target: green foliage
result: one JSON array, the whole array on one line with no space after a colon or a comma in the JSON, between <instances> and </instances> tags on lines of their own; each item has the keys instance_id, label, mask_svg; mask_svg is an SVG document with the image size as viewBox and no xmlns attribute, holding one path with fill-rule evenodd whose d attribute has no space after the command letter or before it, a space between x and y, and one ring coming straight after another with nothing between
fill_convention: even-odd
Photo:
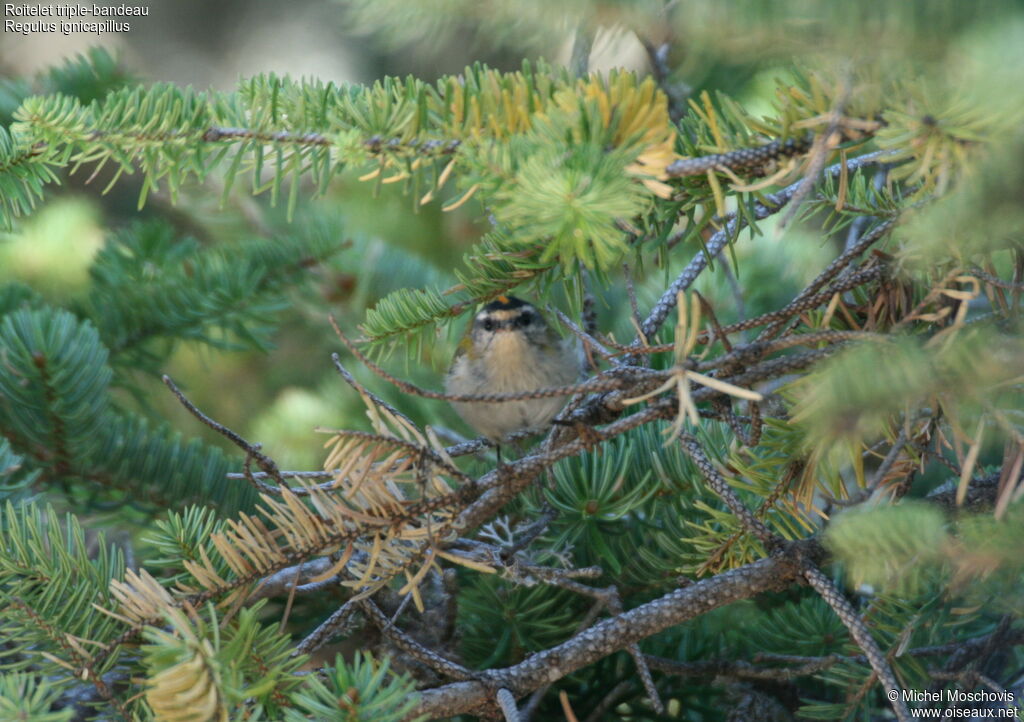
<instances>
[{"instance_id":1,"label":"green foliage","mask_svg":"<svg viewBox=\"0 0 1024 722\"><path fill-rule=\"evenodd\" d=\"M989 402L997 406L1011 404L1017 393L1003 390L1003 385L1022 371L1019 337L1009 336L994 329L980 328L961 333L956 343L926 345L912 338L892 336L882 344L870 342L854 347L826 364L799 389L800 397L795 416L807 430L809 443L826 443L839 439L872 439L882 432L893 414L914 409L930 401L942 403L951 414L971 413L977 402ZM1005 353L991 354L986 349L1006 349Z\"/></svg>"},{"instance_id":2,"label":"green foliage","mask_svg":"<svg viewBox=\"0 0 1024 722\"><path fill-rule=\"evenodd\" d=\"M138 372L160 373L180 341L229 350L270 348L274 317L289 305L289 294L309 277L309 269L328 260L344 245L336 223L311 223L274 241L250 240L205 247L191 237L180 238L165 222L136 223L111 235L89 268L91 283L87 299L71 304L76 313L54 308L22 283L0 285L0 347L5 348L5 362L0 368L0 392L9 403L0 405L0 428L37 483L83 481L102 501L146 507L197 502L217 504L225 513L251 506L255 494L245 485L226 482L223 476L235 465L220 449L182 435L119 406L112 391L119 386L136 388L131 374Z\"/></svg>"},{"instance_id":3,"label":"green foliage","mask_svg":"<svg viewBox=\"0 0 1024 722\"><path fill-rule=\"evenodd\" d=\"M589 145L566 148L541 141L543 152L525 160L508 183L496 195L495 218L501 226L512 229L513 237L529 244L542 237L551 239L540 257L541 263L560 258L565 265L579 259L586 267L610 268L626 249L621 233L614 225L615 219L638 216L647 205L644 193L623 173L631 158L606 154L600 147ZM554 198L562 203L551 203Z\"/></svg>"},{"instance_id":4,"label":"green foliage","mask_svg":"<svg viewBox=\"0 0 1024 722\"><path fill-rule=\"evenodd\" d=\"M296 208L300 177L308 173L320 193L345 163L378 166L370 175L385 183L403 179L420 189L428 172L432 182L439 181L436 161L459 148L450 162L459 164L467 197L480 187L494 205L495 217L519 244L545 243L541 261L557 259L567 268L577 261L607 269L625 249L615 222L639 215L651 200L646 188L634 182L632 165L643 155L650 166L652 148L672 145L664 99L651 84L625 73L587 80L582 101L571 100L572 79L543 67L503 75L477 65L465 71L470 82L455 84L443 79L434 88L414 79L388 79L365 89L263 76L244 82L237 95L206 94L167 85L117 90L88 105L64 95L28 98L18 111L15 129L41 157L56 164L117 164L114 180L138 166L144 177L140 202L165 183L174 199L190 177L202 181L212 169L226 166L225 194L241 171L251 172L254 192L269 190L275 203L287 181L289 217ZM644 172L659 178L668 155ZM498 146L487 141L507 137L510 142ZM520 98L526 102L525 110L510 103ZM271 180L261 181L269 164ZM492 107L499 115L484 115Z\"/></svg>"},{"instance_id":5,"label":"green foliage","mask_svg":"<svg viewBox=\"0 0 1024 722\"><path fill-rule=\"evenodd\" d=\"M17 282L11 282L0 285L0 316L5 315L21 308L34 308L44 305L43 298L34 290L25 284Z\"/></svg>"},{"instance_id":6,"label":"green foliage","mask_svg":"<svg viewBox=\"0 0 1024 722\"><path fill-rule=\"evenodd\" d=\"M1024 220L1019 204L1015 202L1017 190L1024 186L1024 171L1012 161L1024 148L1024 136L1017 132L1001 136L999 142L1004 150L979 160L980 167L971 168L971 182L957 185L949 194L917 212L910 218L905 231L909 240L903 256L913 269L927 269L951 256L965 265L991 254L1006 250ZM982 226L976 222L979 217L987 220Z\"/></svg>"},{"instance_id":7,"label":"green foliage","mask_svg":"<svg viewBox=\"0 0 1024 722\"><path fill-rule=\"evenodd\" d=\"M441 291L431 287L419 289L399 289L382 298L373 309L369 310L361 329L367 337L377 342L400 334L404 335L432 324L439 318L454 315L462 306L452 307L445 301ZM414 353L419 347L409 350Z\"/></svg>"},{"instance_id":8,"label":"green foliage","mask_svg":"<svg viewBox=\"0 0 1024 722\"><path fill-rule=\"evenodd\" d=\"M770 653L822 656L841 652L848 639L848 634L842 623L824 601L818 597L805 597L794 603L785 603L772 607L756 620L749 630L751 637L748 643L755 649Z\"/></svg>"},{"instance_id":9,"label":"green foliage","mask_svg":"<svg viewBox=\"0 0 1024 722\"><path fill-rule=\"evenodd\" d=\"M390 664L387 658L378 663L369 653L357 653L351 664L340 656L336 657L334 667L326 670L325 680L315 676L307 677L302 689L292 696L297 707L286 709L284 718L289 722L298 722L310 719L343 722L398 722L402 720L420 720L424 718L407 716L417 701L412 681L407 675L395 676L389 669Z\"/></svg>"},{"instance_id":10,"label":"green foliage","mask_svg":"<svg viewBox=\"0 0 1024 722\"><path fill-rule=\"evenodd\" d=\"M956 600L950 599L941 584L922 587L908 596L906 590L890 594L879 594L863 601L862 614L870 623L872 632L883 649L925 649L952 637L973 637L992 633L995 623L956 606ZM805 695L799 715L811 719L868 719L883 703L881 695L867 690L872 675L862 666L845 660L814 676L820 684L815 691L816 700ZM893 667L905 689L925 689L932 681L929 658L897 653L893 659ZM859 651L846 634L839 634L843 643L838 652L849 655ZM863 694L842 696L842 691L854 686L863 689ZM833 701L822 701L822 697L831 692Z\"/></svg>"},{"instance_id":11,"label":"green foliage","mask_svg":"<svg viewBox=\"0 0 1024 722\"><path fill-rule=\"evenodd\" d=\"M57 164L51 157L19 139L0 125L0 222L4 228L9 228L13 218L28 214L43 196L43 189L46 184L57 182L57 177L53 169Z\"/></svg>"},{"instance_id":12,"label":"green foliage","mask_svg":"<svg viewBox=\"0 0 1024 722\"><path fill-rule=\"evenodd\" d=\"M628 581L631 586L658 588L675 582L688 554L693 552L694 535L686 528L689 521L703 516L693 504L704 493L693 466L676 445L666 448L659 424L636 429L602 446L600 453L592 452L561 461L550 472L553 483L529 501L529 510L535 514L549 506L559 512L544 538L546 547L555 550L571 550L575 565L582 566L598 565L615 578Z\"/></svg>"},{"instance_id":13,"label":"green foliage","mask_svg":"<svg viewBox=\"0 0 1024 722\"><path fill-rule=\"evenodd\" d=\"M7 439L0 438L0 500L6 499L30 486L40 471L23 473L23 457L13 452Z\"/></svg>"},{"instance_id":14,"label":"green foliage","mask_svg":"<svg viewBox=\"0 0 1024 722\"><path fill-rule=\"evenodd\" d=\"M106 490L111 502L132 504L144 509L201 503L213 505L223 511L251 508L256 496L248 486L225 479L225 474L239 466L221 450L194 438L185 440L182 434L165 423L153 424L139 414L107 414L102 431L97 434L97 449L85 478L94 478L119 490Z\"/></svg>"},{"instance_id":15,"label":"green foliage","mask_svg":"<svg viewBox=\"0 0 1024 722\"><path fill-rule=\"evenodd\" d=\"M200 563L204 557L215 562L217 573L223 576L229 568L211 543L211 535L220 532L224 522L211 507L187 507L183 512L171 511L165 519L158 519L143 540L153 551L148 561L152 569L164 572L163 582L169 586L180 583L188 584L192 577L183 568L186 562ZM174 575L166 575L173 570Z\"/></svg>"},{"instance_id":16,"label":"green foliage","mask_svg":"<svg viewBox=\"0 0 1024 722\"><path fill-rule=\"evenodd\" d=\"M63 674L65 668L54 661L54 655L73 668L81 668L86 658L82 645L70 643L68 637L102 643L109 641L121 631L121 625L109 616L97 613L94 606L113 607L108 582L124 573L123 553L100 538L95 545L87 544L85 531L77 518L69 514L62 518L50 507L42 508L35 504L14 505L9 501L0 511L0 526L5 542L0 548L0 600L7 611L0 622L0 631L7 642L0 651L0 658L7 669L30 669L48 674ZM105 673L118 658L115 652L95 673Z\"/></svg>"},{"instance_id":17,"label":"green foliage","mask_svg":"<svg viewBox=\"0 0 1024 722\"><path fill-rule=\"evenodd\" d=\"M110 237L90 268L92 282L87 312L98 324L101 336L117 362L131 367L156 370L174 348L174 340L194 341L225 350L268 350L274 326L269 321L287 306L285 291L296 286L307 268L338 252L341 242L314 229L300 236L284 237L271 242L258 240L203 248L192 238L178 238L164 223L137 224Z\"/></svg>"},{"instance_id":18,"label":"green foliage","mask_svg":"<svg viewBox=\"0 0 1024 722\"><path fill-rule=\"evenodd\" d=\"M46 307L37 310L21 309L0 318L0 344L6 351L6 362L0 369L0 391L8 402L0 406L0 426L15 450L37 474L31 481L68 481L76 478L107 487L105 494L124 503L183 502L197 498L223 504L224 509L244 508L252 503L252 490L224 481L230 463L221 451L194 440L187 443L164 425L154 428L138 414L120 412L111 404L109 388L113 377L108 351L95 327L70 313Z\"/></svg>"},{"instance_id":19,"label":"green foliage","mask_svg":"<svg viewBox=\"0 0 1024 722\"><path fill-rule=\"evenodd\" d=\"M76 97L86 104L103 97L112 90L122 87L136 79L103 47L91 47L83 53L67 59L60 65L52 67L40 73L31 81L24 79L0 79L0 124L8 125L14 112L24 99L34 94L39 95L58 93Z\"/></svg>"},{"instance_id":20,"label":"green foliage","mask_svg":"<svg viewBox=\"0 0 1024 722\"><path fill-rule=\"evenodd\" d=\"M1019 617L1024 611L1024 588L1022 584L1022 562L1020 554L1016 553L1021 547L1024 515L1024 505L1018 503L1008 509L1003 519L994 519L985 515L974 515L962 521L960 544L951 554L951 562L957 567L958 579L963 585L958 587L969 601Z\"/></svg>"},{"instance_id":21,"label":"green foliage","mask_svg":"<svg viewBox=\"0 0 1024 722\"><path fill-rule=\"evenodd\" d=\"M912 594L921 582L916 574L942 558L949 540L942 512L927 504L908 502L897 506L885 506L867 510L852 510L837 517L829 527L825 538L831 551L847 570L851 584L855 586L865 584L884 589L896 588Z\"/></svg>"},{"instance_id":22,"label":"green foliage","mask_svg":"<svg viewBox=\"0 0 1024 722\"><path fill-rule=\"evenodd\" d=\"M640 451L637 447L618 440L602 449L602 453L588 453L556 465L552 470L553 486L545 491L544 499L562 515L559 532L553 543L554 548L561 548L571 543L580 547L577 557L581 565L599 564L618 577L622 572L620 557L606 544L609 534L626 515L633 513L659 491L658 485L650 482L652 474L637 463Z\"/></svg>"},{"instance_id":23,"label":"green foliage","mask_svg":"<svg viewBox=\"0 0 1024 722\"><path fill-rule=\"evenodd\" d=\"M42 197L45 185L58 182L56 168L59 164L47 150L20 137L16 132L12 134L7 128L15 111L24 100L34 94L44 95L53 93L72 95L86 103L94 101L130 81L131 77L120 68L117 62L104 48L91 48L87 52L41 74L32 82L25 80L0 78L0 227L9 228L14 218L27 215Z\"/></svg>"},{"instance_id":24,"label":"green foliage","mask_svg":"<svg viewBox=\"0 0 1024 722\"><path fill-rule=\"evenodd\" d=\"M382 43L403 48L411 42L435 48L466 42L467 36L480 47L503 46L527 55L564 39L567 30L578 28L588 33L619 27L634 29L645 36L670 31L684 40L692 53L708 61L729 59L741 68L754 61L791 61L795 51L810 55L828 48L836 54L861 59L881 55L883 59L914 57L933 59L945 50L944 44L934 42L937 37L946 38L974 22L1006 15L1016 7L1010 0L992 3L988 16L980 16L956 0L937 0L922 6L914 4L886 7L855 7L804 0L784 0L767 5L754 0L688 0L667 6L659 0L615 0L601 4L599 13L588 0L569 0L555 5L539 0L489 0L483 4L469 0L431 0L411 5L398 0L346 2L352 25L378 34ZM874 42L870 52L859 43L867 33ZM696 74L695 60L688 60L683 69Z\"/></svg>"},{"instance_id":25,"label":"green foliage","mask_svg":"<svg viewBox=\"0 0 1024 722\"><path fill-rule=\"evenodd\" d=\"M462 636L462 653L468 664L479 669L509 666L522 661L526 656L565 641L577 628L579 611L584 607L571 593L543 585L523 586L489 575L473 575L460 597L457 624Z\"/></svg>"},{"instance_id":26,"label":"green foliage","mask_svg":"<svg viewBox=\"0 0 1024 722\"><path fill-rule=\"evenodd\" d=\"M233 620L221 622L212 604L189 616L179 610L168 611L167 619L168 629L149 627L143 633L149 644L142 646L143 662L149 673L146 700L156 719L234 719L250 705L254 714L278 719L287 694L299 686L301 680L294 674L306 659L302 656L291 656L290 640L273 625L260 625L258 619L261 603L240 611Z\"/></svg>"},{"instance_id":27,"label":"green foliage","mask_svg":"<svg viewBox=\"0 0 1024 722\"><path fill-rule=\"evenodd\" d=\"M52 709L60 695L60 688L32 675L14 672L0 675L0 718L7 720L31 720L35 722L70 722L74 715L74 710L68 707L57 710Z\"/></svg>"},{"instance_id":28,"label":"green foliage","mask_svg":"<svg viewBox=\"0 0 1024 722\"><path fill-rule=\"evenodd\" d=\"M0 407L0 425L20 449L38 456L47 465L57 469L67 469L73 460L94 453L97 444L96 429L102 427L102 419L108 408L107 390L112 377L107 353L93 324L81 321L69 312L48 310L19 310L0 318L0 346L6 350L6 363L0 371L0 393L10 402Z\"/></svg>"},{"instance_id":29,"label":"green foliage","mask_svg":"<svg viewBox=\"0 0 1024 722\"><path fill-rule=\"evenodd\" d=\"M324 352L321 289L301 284L315 266L347 329L357 326L377 357L399 352L413 382L434 388L451 345L436 341L477 306L509 291L580 312L585 289L597 297L599 334L627 344L635 335L623 275L635 286L641 320L710 236L731 225L750 232L729 231L730 269L717 259L702 282L723 325L775 311L878 219L900 222L864 264L881 272L870 283L795 314L726 365L715 365L731 349L721 338L686 350L686 365L721 379L764 362L786 370L754 384L764 401L702 403L698 440L735 499L722 500L676 442L665 444L664 421L651 422L558 463L506 507L518 533L543 513L551 519L513 559L559 572L599 564L601 578L571 577L599 589L614 585L626 610L690 581L765 559L781 550L753 535L729 505L742 504L787 546L820 534L856 592L847 595L906 688L925 688L950 656L905 653L988 633L1021 615L1021 507L1004 477L995 515L947 517L930 502L885 503L887 492L917 496L947 460L969 482L1014 470L1021 437L1020 248L1020 106L1014 93L1023 26L997 1L988 20L954 0L879 8L804 0L663 3L485 2L352 3L358 23L397 42L470 28L486 46L600 45L605 24L628 29L648 43L657 80L630 72L578 73L530 60L514 73L471 64L462 74L345 85L261 74L226 92L134 83L102 52L45 75L0 84L0 115L14 112L15 125L0 129L0 217L7 225L28 213L65 171L138 187L140 208L158 191L182 209L173 223L135 223L109 234L89 270L89 289L59 309L49 297L19 283L0 284L0 497L17 501L32 494L95 510L129 506L169 512L123 542L155 578L159 612L138 616L113 605L110 582L130 601L153 602L126 581L119 551L87 542L83 524L31 505L4 508L0 568L5 663L35 675L0 680L0 704L44 719L75 674L122 674L115 693L141 718L404 719L416 705L415 682L365 653L302 676L290 648L359 584L377 585L401 566L429 625L439 605L456 616L461 663L483 669L510 665L572 637L595 600L527 573L479 574L470 566L434 585L438 553L414 580L416 566L457 537L468 549L477 530L448 525L433 547L419 544L475 486L463 483L409 528L389 517L428 488L410 465L400 495L365 480L404 462L413 441L381 449L353 435L359 465L318 495L270 497L263 518L251 516L251 485L224 477L241 462L150 419L146 387L180 349L267 350L288 307L287 359L254 379L275 390L308 372L284 368ZM868 719L886 703L845 624L812 589L796 586L730 605L643 641L644 650L685 661L760 664L759 653L835 661L814 673L750 685L818 719ZM414 209L436 203L431 235L397 239L358 233L344 254L340 224L304 202L323 196L357 205L389 185ZM621 651L560 681L588 716L610 690L622 692L609 715L654 718L630 656ZM655 677L681 719L705 722L731 714L732 677ZM307 583L286 601L244 606L261 575L330 551L354 556L330 571L343 579ZM870 510L831 514L890 452ZM444 410L385 390L381 395L446 438ZM345 425L361 423L364 407L323 382L316 389ZM809 369L788 366L805 334L819 334L811 350L848 347ZM888 154L869 169L817 178L821 167L877 150ZM144 648L97 646L118 637L127 618L146 619ZM242 415L248 367L216 394ZM318 217L281 234L277 214L240 197L265 193L284 219ZM810 177L778 222L771 192ZM209 199L188 195L203 181L217 189L224 212L213 222ZM491 468L484 455L455 461L469 474ZM652 352L643 374L684 360ZM679 159L706 163L695 175L669 171ZM551 693L534 717L563 716ZM140 515L121 511L89 522L119 524ZM407 536L349 535L375 525ZM648 342L674 340L667 323ZM125 405L127 388L147 414ZM95 614L94 603L124 617Z\"/></svg>"}]
</instances>

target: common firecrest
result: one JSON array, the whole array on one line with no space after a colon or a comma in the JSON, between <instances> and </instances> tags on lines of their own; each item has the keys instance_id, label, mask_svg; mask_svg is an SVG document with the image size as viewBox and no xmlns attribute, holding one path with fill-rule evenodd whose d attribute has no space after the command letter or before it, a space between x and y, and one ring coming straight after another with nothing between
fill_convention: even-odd
<instances>
[{"instance_id":1,"label":"common firecrest","mask_svg":"<svg viewBox=\"0 0 1024 722\"><path fill-rule=\"evenodd\" d=\"M446 378L446 391L450 394L486 394L523 392L575 383L580 376L581 364L572 339L563 340L547 323L533 305L511 296L500 296L476 314L459 345ZM458 414L481 435L499 444L511 433L522 430L543 431L566 403L566 396L491 403L452 403Z\"/></svg>"}]
</instances>

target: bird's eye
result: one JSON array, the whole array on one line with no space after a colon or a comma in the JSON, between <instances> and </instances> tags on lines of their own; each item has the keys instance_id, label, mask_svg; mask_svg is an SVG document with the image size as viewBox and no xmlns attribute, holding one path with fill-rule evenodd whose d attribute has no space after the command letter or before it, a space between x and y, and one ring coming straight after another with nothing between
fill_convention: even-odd
<instances>
[{"instance_id":1,"label":"bird's eye","mask_svg":"<svg viewBox=\"0 0 1024 722\"><path fill-rule=\"evenodd\" d=\"M485 319L482 324L484 330L489 331L493 331L495 326L494 322L490 319Z\"/></svg>"},{"instance_id":2,"label":"bird's eye","mask_svg":"<svg viewBox=\"0 0 1024 722\"><path fill-rule=\"evenodd\" d=\"M533 315L527 312L523 312L517 319L517 325L521 327L525 327L530 325L533 320Z\"/></svg>"}]
</instances>

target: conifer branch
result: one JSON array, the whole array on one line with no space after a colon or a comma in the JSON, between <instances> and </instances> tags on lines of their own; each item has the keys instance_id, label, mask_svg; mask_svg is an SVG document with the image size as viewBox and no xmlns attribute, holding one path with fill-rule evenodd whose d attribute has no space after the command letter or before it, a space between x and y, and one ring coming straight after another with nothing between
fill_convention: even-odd
<instances>
[{"instance_id":1,"label":"conifer branch","mask_svg":"<svg viewBox=\"0 0 1024 722\"><path fill-rule=\"evenodd\" d=\"M716 258L727 245L734 240L745 224L735 215L726 220L725 226L714 234L706 243L704 249L698 253L663 293L641 325L644 338L652 339L674 307L677 295L690 287L712 259ZM788 204L800 186L800 181L766 197L764 202L754 204L754 219L761 220L779 212ZM887 151L876 151L826 168L822 175L835 177L842 173L850 173L864 167L883 162L893 154ZM641 342L639 338L632 343L638 347Z\"/></svg>"},{"instance_id":2,"label":"conifer branch","mask_svg":"<svg viewBox=\"0 0 1024 722\"><path fill-rule=\"evenodd\" d=\"M680 436L680 442L686 452L693 460L707 483L726 504L730 510L741 522L745 530L757 537L769 551L778 547L783 541L746 507L708 458L698 441L692 434L687 433Z\"/></svg>"},{"instance_id":3,"label":"conifer branch","mask_svg":"<svg viewBox=\"0 0 1024 722\"><path fill-rule=\"evenodd\" d=\"M393 643L416 660L447 678L458 680L476 679L480 677L479 673L468 669L456 663L425 647L410 636L397 628L392 621L377 606L372 600L364 599L359 602L360 607L374 626Z\"/></svg>"},{"instance_id":4,"label":"conifer branch","mask_svg":"<svg viewBox=\"0 0 1024 722\"><path fill-rule=\"evenodd\" d=\"M798 138L789 138L785 140L776 140L757 147L739 149L725 153L714 154L692 158L685 158L675 161L666 168L666 173L670 178L703 175L708 171L723 168L739 171L751 171L779 159L803 154L811 148L813 136L805 135Z\"/></svg>"},{"instance_id":5,"label":"conifer branch","mask_svg":"<svg viewBox=\"0 0 1024 722\"><path fill-rule=\"evenodd\" d=\"M892 671L887 659L873 638L863 619L857 613L850 603L823 573L812 562L805 562L803 574L812 587L821 595L842 621L857 644L862 650L875 674L887 692L887 696L899 722L910 722L910 713L900 695L901 687Z\"/></svg>"},{"instance_id":6,"label":"conifer branch","mask_svg":"<svg viewBox=\"0 0 1024 722\"><path fill-rule=\"evenodd\" d=\"M476 710L488 701L494 687L503 687L520 697L542 685L558 679L668 627L696 617L718 607L738 600L751 598L762 592L783 587L798 577L800 569L797 559L803 554L817 555L815 544L794 547L780 556L765 559L731 570L671 592L653 601L594 624L561 645L535 654L519 664L509 668L484 671L481 681L462 681L423 691L415 712L439 718Z\"/></svg>"},{"instance_id":7,"label":"conifer branch","mask_svg":"<svg viewBox=\"0 0 1024 722\"><path fill-rule=\"evenodd\" d=\"M226 438L245 452L247 457L253 459L267 475L274 479L280 487L286 486L276 463L270 458L260 452L260 445L252 445L235 432L204 414L193 404L186 397L168 376L164 375L161 379L184 407L205 425Z\"/></svg>"},{"instance_id":8,"label":"conifer branch","mask_svg":"<svg viewBox=\"0 0 1024 722\"><path fill-rule=\"evenodd\" d=\"M1016 48L988 31L956 45L957 72L918 83L880 66L843 72L790 68L767 114L756 117L721 92L692 99L669 55L680 28L668 5L654 25L631 22L647 51L652 77L585 72L595 23L569 13L578 33L571 70L530 63L511 73L476 65L433 82L390 78L362 87L257 75L230 94L124 82L96 61L82 65L91 88L57 77L0 87L0 114L21 104L10 132L0 129L0 222L26 215L64 170L116 182L136 172L141 204L154 192L173 201L188 184L212 178L227 200L241 177L293 214L349 168L362 183L399 186L414 207L448 196L447 211L479 201L491 226L457 271L403 258L403 248L356 241L338 295L355 314L368 305L357 342L338 334L353 356L410 403L386 402L332 360L363 405L372 430L330 429L323 471L284 472L260 447L205 414L164 376L185 409L242 450L241 474L221 453L182 439L118 407L130 370L156 374L177 342L190 338L214 348L269 348L268 315L285 306L290 283L339 248L337 228L313 238L223 246L134 227L109 239L89 269L89 294L67 313L24 286L0 283L0 496L9 502L0 513L0 598L14 613L1 622L0 662L20 671L0 676L0 709L61 719L68 703L112 705L126 716L303 718L477 714L520 720L557 711L545 692L560 680L563 714L595 721L619 703L656 709L675 677L704 678L688 696L724 682L729 715L753 719L782 710L773 689L815 690L805 713L822 718L877 713L877 686L1007 685L996 660L1021 641L1012 605L994 615L990 599L1014 603L1019 570L1022 441L1019 319L1024 259L1016 242L1020 134L1004 96L1009 76L971 51L981 37L994 58ZM509 394L450 395L386 372L366 356L397 349L431 367L445 350L428 335L474 307L523 286L549 305L560 283L581 324L553 310L588 352L591 378L581 383ZM792 278L771 279L771 297L739 287L746 250L737 247L732 310L684 302L682 293L747 229L772 216L812 218L815 232L844 249L803 289L778 299ZM543 439L493 468L488 458L459 459L495 445L417 423L439 401L494 403L569 399ZM56 481L77 500L172 506L194 497L205 504L154 520L148 545L158 553L140 565L86 539L78 521L17 504L28 494L59 492ZM640 653L642 640L668 651L707 641L723 605L807 584L816 594L739 605L744 640L688 663ZM303 656L337 637L397 648L421 672L422 695L367 655L298 675ZM865 616L823 571L825 542L839 569L874 588ZM934 460L958 477L927 499L896 504ZM769 12L719 10L741 27L737 44L782 27ZM331 613L299 642L282 631L293 608ZM703 246L675 279L657 274L683 239ZM268 597L288 597L283 620L264 629L254 621ZM410 604L419 609L422 634L395 625ZM378 0L383 13L427 19L430 13ZM402 600L390 620L378 595L387 587ZM623 345L614 340L631 311L637 338ZM379 267L352 287L349 270L374 260ZM1001 459L981 446L985 428L1004 445ZM674 344L660 343L673 308L679 309ZM978 86L956 93L951 77L963 74ZM872 252L899 223L899 242ZM459 0L446 13L477 17ZM844 627L862 654L846 653ZM830 517L831 504L861 508ZM975 502L996 514L967 514Z\"/></svg>"}]
</instances>

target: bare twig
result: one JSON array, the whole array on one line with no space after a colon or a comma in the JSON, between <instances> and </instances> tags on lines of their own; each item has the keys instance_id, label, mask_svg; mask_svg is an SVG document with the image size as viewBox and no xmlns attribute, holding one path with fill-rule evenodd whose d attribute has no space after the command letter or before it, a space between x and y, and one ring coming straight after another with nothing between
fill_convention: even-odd
<instances>
[{"instance_id":1,"label":"bare twig","mask_svg":"<svg viewBox=\"0 0 1024 722\"><path fill-rule=\"evenodd\" d=\"M357 603L349 599L296 646L294 654L310 654L326 644L328 640L337 634L343 634L346 629L352 615L357 610Z\"/></svg>"},{"instance_id":2,"label":"bare twig","mask_svg":"<svg viewBox=\"0 0 1024 722\"><path fill-rule=\"evenodd\" d=\"M695 463L708 485L723 501L740 521L745 529L756 537L769 549L779 546L783 540L773 532L744 505L732 488L721 475L707 456L697 439L691 434L685 433L680 436L680 442L684 451Z\"/></svg>"},{"instance_id":3,"label":"bare twig","mask_svg":"<svg viewBox=\"0 0 1024 722\"><path fill-rule=\"evenodd\" d=\"M506 722L520 722L521 718L517 707L515 698L506 688L500 688L496 695L496 700L505 718Z\"/></svg>"},{"instance_id":4,"label":"bare twig","mask_svg":"<svg viewBox=\"0 0 1024 722\"><path fill-rule=\"evenodd\" d=\"M812 562L805 562L804 575L810 584L834 611L850 632L854 640L864 653L870 666L885 689L895 714L899 722L910 722L910 715L906 705L900 696L900 688L887 659L875 641L863 620L850 603L823 573Z\"/></svg>"},{"instance_id":5,"label":"bare twig","mask_svg":"<svg viewBox=\"0 0 1024 722\"><path fill-rule=\"evenodd\" d=\"M429 649L395 626L392 622L372 600L362 599L358 603L361 610L366 614L368 619L394 644L419 662L443 676L451 679L462 680L477 679L480 675L444 657L438 653Z\"/></svg>"},{"instance_id":6,"label":"bare twig","mask_svg":"<svg viewBox=\"0 0 1024 722\"><path fill-rule=\"evenodd\" d=\"M259 445L251 444L235 432L207 416L191 403L168 376L164 375L162 379L183 406L205 425L222 435L244 451L250 457L254 460L260 468L280 485L284 485L284 481L276 464L271 458L261 453Z\"/></svg>"}]
</instances>

